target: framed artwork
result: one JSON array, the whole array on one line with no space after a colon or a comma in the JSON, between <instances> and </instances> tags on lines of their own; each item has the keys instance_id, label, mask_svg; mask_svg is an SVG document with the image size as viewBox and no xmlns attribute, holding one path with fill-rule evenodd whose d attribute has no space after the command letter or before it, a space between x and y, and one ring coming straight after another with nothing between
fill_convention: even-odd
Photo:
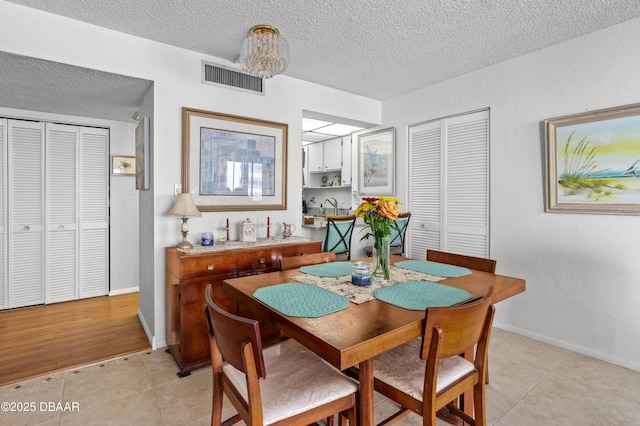
<instances>
[{"instance_id":1,"label":"framed artwork","mask_svg":"<svg viewBox=\"0 0 640 426\"><path fill-rule=\"evenodd\" d=\"M191 192L198 209L202 212L231 211L286 210L287 139L288 129L287 124L194 109L183 107L182 171L182 184L183 192Z\"/></svg>"},{"instance_id":2,"label":"framed artwork","mask_svg":"<svg viewBox=\"0 0 640 426\"><path fill-rule=\"evenodd\" d=\"M112 175L136 175L136 158L133 156L126 156L112 155Z\"/></svg>"},{"instance_id":3,"label":"framed artwork","mask_svg":"<svg viewBox=\"0 0 640 426\"><path fill-rule=\"evenodd\" d=\"M358 135L358 172L359 194L364 195L394 195L395 171L395 128L389 128L365 134Z\"/></svg>"},{"instance_id":4,"label":"framed artwork","mask_svg":"<svg viewBox=\"0 0 640 426\"><path fill-rule=\"evenodd\" d=\"M640 104L625 106L554 118L545 120L546 134L546 212L592 213L603 214L640 214Z\"/></svg>"},{"instance_id":5,"label":"framed artwork","mask_svg":"<svg viewBox=\"0 0 640 426\"><path fill-rule=\"evenodd\" d=\"M135 142L136 162L138 166L136 169L136 189L140 190L149 189L150 177L149 178L150 168L149 150L150 136L150 119L147 115L140 120L135 133L136 138Z\"/></svg>"}]
</instances>

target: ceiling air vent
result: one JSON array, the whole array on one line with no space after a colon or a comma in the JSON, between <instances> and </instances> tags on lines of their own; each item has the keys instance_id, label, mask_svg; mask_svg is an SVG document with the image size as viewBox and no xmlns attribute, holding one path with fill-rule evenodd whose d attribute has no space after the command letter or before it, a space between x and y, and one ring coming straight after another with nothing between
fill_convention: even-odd
<instances>
[{"instance_id":1,"label":"ceiling air vent","mask_svg":"<svg viewBox=\"0 0 640 426\"><path fill-rule=\"evenodd\" d=\"M264 94L264 80L258 77L214 64L202 61L202 82L204 83L231 88L259 94Z\"/></svg>"}]
</instances>

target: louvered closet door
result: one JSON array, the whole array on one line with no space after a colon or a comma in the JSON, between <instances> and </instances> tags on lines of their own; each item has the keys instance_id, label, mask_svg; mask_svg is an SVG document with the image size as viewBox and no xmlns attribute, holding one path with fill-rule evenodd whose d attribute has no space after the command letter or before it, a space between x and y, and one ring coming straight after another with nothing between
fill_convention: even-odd
<instances>
[{"instance_id":1,"label":"louvered closet door","mask_svg":"<svg viewBox=\"0 0 640 426\"><path fill-rule=\"evenodd\" d=\"M52 303L77 299L78 270L77 259L77 180L79 127L74 126L47 123L46 128L46 177L47 199L46 209L47 217L47 233L45 283L46 294L45 303Z\"/></svg>"},{"instance_id":2,"label":"louvered closet door","mask_svg":"<svg viewBox=\"0 0 640 426\"><path fill-rule=\"evenodd\" d=\"M6 183L6 173L7 169L6 165L7 153L7 120L0 117L0 309L6 309L7 305L6 267L7 263L6 254L6 241L5 236L6 218L5 209L7 204L5 199L6 195L5 187Z\"/></svg>"},{"instance_id":3,"label":"louvered closet door","mask_svg":"<svg viewBox=\"0 0 640 426\"><path fill-rule=\"evenodd\" d=\"M85 298L109 294L108 240L108 158L109 134L107 129L81 128L80 133L80 211L79 298Z\"/></svg>"},{"instance_id":4,"label":"louvered closet door","mask_svg":"<svg viewBox=\"0 0 640 426\"><path fill-rule=\"evenodd\" d=\"M410 222L409 257L420 259L424 259L428 248L440 248L441 206L442 180L441 172L442 152L442 124L439 120L410 128L410 203L412 216Z\"/></svg>"},{"instance_id":5,"label":"louvered closet door","mask_svg":"<svg viewBox=\"0 0 640 426\"><path fill-rule=\"evenodd\" d=\"M44 199L43 195L44 181L44 123L13 120L8 120L8 183L9 190L8 199L10 232L8 250L8 308L18 307L44 303L43 251L44 247L43 229Z\"/></svg>"},{"instance_id":6,"label":"louvered closet door","mask_svg":"<svg viewBox=\"0 0 640 426\"><path fill-rule=\"evenodd\" d=\"M489 131L489 111L486 110L437 120L409 128L411 161L410 166L410 207L412 214L409 242L410 257L425 258L427 248L481 257L489 257L489 159L488 155Z\"/></svg>"},{"instance_id":7,"label":"louvered closet door","mask_svg":"<svg viewBox=\"0 0 640 426\"><path fill-rule=\"evenodd\" d=\"M489 257L488 224L489 217L488 134L488 110L447 119L446 168L445 214L446 220L442 250L479 257Z\"/></svg>"}]
</instances>

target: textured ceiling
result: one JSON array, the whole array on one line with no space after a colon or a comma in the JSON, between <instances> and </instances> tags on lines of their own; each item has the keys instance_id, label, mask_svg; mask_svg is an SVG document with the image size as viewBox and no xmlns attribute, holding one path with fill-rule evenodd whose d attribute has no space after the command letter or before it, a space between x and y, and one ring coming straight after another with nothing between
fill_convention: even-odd
<instances>
[{"instance_id":1,"label":"textured ceiling","mask_svg":"<svg viewBox=\"0 0 640 426\"><path fill-rule=\"evenodd\" d=\"M186 1L164 0L70 0L53 2L46 0L9 0L14 3L43 10L89 23L233 61L237 58L242 40L253 25L262 23L276 26L289 41L291 62L284 74L293 77L376 99L383 100L577 37L640 16L640 2L636 0L335 0L296 1L280 0L194 0Z\"/></svg>"},{"instance_id":2,"label":"textured ceiling","mask_svg":"<svg viewBox=\"0 0 640 426\"><path fill-rule=\"evenodd\" d=\"M152 82L125 76L12 54L0 51L0 106L21 109L121 121L132 121L133 113L137 110Z\"/></svg>"}]
</instances>

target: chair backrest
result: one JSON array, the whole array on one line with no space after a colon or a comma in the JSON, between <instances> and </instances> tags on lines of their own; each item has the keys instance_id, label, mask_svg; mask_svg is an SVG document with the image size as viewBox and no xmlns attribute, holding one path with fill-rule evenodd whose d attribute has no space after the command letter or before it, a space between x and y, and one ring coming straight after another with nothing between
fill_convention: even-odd
<instances>
[{"instance_id":1,"label":"chair backrest","mask_svg":"<svg viewBox=\"0 0 640 426\"><path fill-rule=\"evenodd\" d=\"M258 321L245 318L227 312L216 305L211 296L211 284L208 284L205 291L206 309L210 338L213 337L212 351L218 350L223 359L237 369L249 375L245 367L244 356L245 347L251 344L256 373L259 378L264 378L266 374L259 325Z\"/></svg>"},{"instance_id":2,"label":"chair backrest","mask_svg":"<svg viewBox=\"0 0 640 426\"><path fill-rule=\"evenodd\" d=\"M350 259L350 253L351 239L355 224L356 216L354 215L346 215L344 216L327 216L327 230L323 247L324 252L332 251L338 254L346 254L348 259Z\"/></svg>"},{"instance_id":3,"label":"chair backrest","mask_svg":"<svg viewBox=\"0 0 640 426\"><path fill-rule=\"evenodd\" d=\"M470 303L448 307L432 308L426 309L421 358L427 360L429 368L430 361L462 354L477 345L476 356L476 368L482 372L486 363L487 346L495 309L491 303L493 286L485 296Z\"/></svg>"},{"instance_id":4,"label":"chair backrest","mask_svg":"<svg viewBox=\"0 0 640 426\"><path fill-rule=\"evenodd\" d=\"M426 308L421 358L430 361L462 354L477 345L476 360L480 362L484 369L488 341L495 308L491 303L491 298L493 294L493 286L485 296L470 303L440 308Z\"/></svg>"},{"instance_id":5,"label":"chair backrest","mask_svg":"<svg viewBox=\"0 0 640 426\"><path fill-rule=\"evenodd\" d=\"M453 265L465 267L476 270L486 272L495 273L496 266L496 262L495 260L469 256L433 250L427 250L426 256L426 260Z\"/></svg>"},{"instance_id":6,"label":"chair backrest","mask_svg":"<svg viewBox=\"0 0 640 426\"><path fill-rule=\"evenodd\" d=\"M289 257L284 257L280 259L280 269L284 271L285 270L295 269L303 266L324 263L332 262L336 260L335 252L331 251L327 252L323 252Z\"/></svg>"},{"instance_id":7,"label":"chair backrest","mask_svg":"<svg viewBox=\"0 0 640 426\"><path fill-rule=\"evenodd\" d=\"M403 213L400 213L396 222L396 226L391 226L390 247L401 247L403 248L402 252L404 253L405 239L409 221L411 216L411 212L407 212Z\"/></svg>"}]
</instances>

